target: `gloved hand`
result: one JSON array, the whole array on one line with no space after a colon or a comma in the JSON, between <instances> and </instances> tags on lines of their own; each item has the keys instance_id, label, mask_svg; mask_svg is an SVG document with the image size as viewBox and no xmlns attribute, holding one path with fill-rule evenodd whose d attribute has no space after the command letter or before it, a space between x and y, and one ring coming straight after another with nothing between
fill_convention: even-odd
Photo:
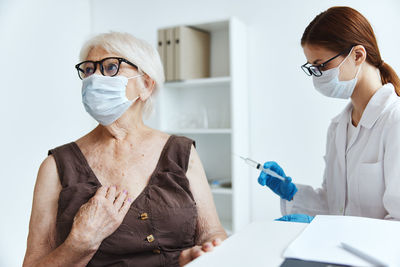
<instances>
[{"instance_id":1,"label":"gloved hand","mask_svg":"<svg viewBox=\"0 0 400 267\"><path fill-rule=\"evenodd\" d=\"M291 201L297 190L296 186L291 182L292 180L291 178L286 176L283 170L276 162L271 161L265 163L264 166L265 169L269 169L275 172L281 176L285 178L285 181L280 180L280 179L267 174L262 171L258 179L258 183L263 186L267 186L274 192L279 195L283 199L287 199L285 200Z\"/></svg>"},{"instance_id":2,"label":"gloved hand","mask_svg":"<svg viewBox=\"0 0 400 267\"><path fill-rule=\"evenodd\" d=\"M274 220L277 221L284 221L295 222L306 223L310 223L314 218L314 216L310 216L305 214L289 214L277 219Z\"/></svg>"}]
</instances>

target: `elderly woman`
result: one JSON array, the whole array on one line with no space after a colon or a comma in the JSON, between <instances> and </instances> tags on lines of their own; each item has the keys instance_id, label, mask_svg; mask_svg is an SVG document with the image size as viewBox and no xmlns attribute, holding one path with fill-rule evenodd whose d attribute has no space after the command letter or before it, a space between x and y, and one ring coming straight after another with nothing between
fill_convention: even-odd
<instances>
[{"instance_id":1,"label":"elderly woman","mask_svg":"<svg viewBox=\"0 0 400 267\"><path fill-rule=\"evenodd\" d=\"M128 34L113 32L96 36L85 44L80 53L81 62L75 66L82 81L82 100L86 111L100 123L94 130L76 141L51 150L40 167L35 188L26 255L23 266L181 266L213 248L226 238L226 234L220 224L202 165L192 140L182 137L172 136L145 126L141 116L151 108L151 98L164 82L163 70L158 53L148 44Z\"/></svg>"}]
</instances>

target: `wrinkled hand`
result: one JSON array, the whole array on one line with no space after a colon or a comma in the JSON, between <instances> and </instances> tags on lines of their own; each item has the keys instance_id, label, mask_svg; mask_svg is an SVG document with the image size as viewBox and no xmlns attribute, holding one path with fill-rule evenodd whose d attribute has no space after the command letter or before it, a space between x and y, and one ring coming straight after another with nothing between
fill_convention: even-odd
<instances>
[{"instance_id":1,"label":"wrinkled hand","mask_svg":"<svg viewBox=\"0 0 400 267\"><path fill-rule=\"evenodd\" d=\"M88 202L81 206L74 219L70 237L77 243L81 244L81 249L92 249L97 250L103 240L114 232L119 227L128 211L132 202L132 199L127 197L129 193L125 190L117 194L115 186L107 187L103 186L98 189L96 193Z\"/></svg>"},{"instance_id":2,"label":"wrinkled hand","mask_svg":"<svg viewBox=\"0 0 400 267\"><path fill-rule=\"evenodd\" d=\"M195 246L191 248L185 250L181 252L179 259L179 263L181 267L185 265L195 259L207 252L209 252L213 250L213 248L221 244L222 243L221 239L217 238L218 239L215 239L211 242L207 242L205 243L201 246Z\"/></svg>"}]
</instances>

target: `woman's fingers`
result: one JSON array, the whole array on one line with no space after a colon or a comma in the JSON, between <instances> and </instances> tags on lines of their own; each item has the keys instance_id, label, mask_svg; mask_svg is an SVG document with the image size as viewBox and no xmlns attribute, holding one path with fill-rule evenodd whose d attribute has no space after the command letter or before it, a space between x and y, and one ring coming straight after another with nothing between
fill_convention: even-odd
<instances>
[{"instance_id":1,"label":"woman's fingers","mask_svg":"<svg viewBox=\"0 0 400 267\"><path fill-rule=\"evenodd\" d=\"M197 247L193 247L190 252L191 261L192 260L193 260L197 258L198 257L199 257L204 254L204 251L201 250L200 247L196 246Z\"/></svg>"},{"instance_id":2,"label":"woman's fingers","mask_svg":"<svg viewBox=\"0 0 400 267\"><path fill-rule=\"evenodd\" d=\"M124 216L125 216L129 209L131 205L133 200L131 199L133 198L127 197L129 198L125 198L121 207L119 210L119 213Z\"/></svg>"},{"instance_id":3,"label":"woman's fingers","mask_svg":"<svg viewBox=\"0 0 400 267\"><path fill-rule=\"evenodd\" d=\"M105 197L107 193L108 189L108 187L106 186L102 186L97 190L95 195L100 196L101 196Z\"/></svg>"},{"instance_id":4,"label":"woman's fingers","mask_svg":"<svg viewBox=\"0 0 400 267\"><path fill-rule=\"evenodd\" d=\"M212 241L213 246L219 246L222 242L223 241L219 238L217 238Z\"/></svg>"},{"instance_id":5,"label":"woman's fingers","mask_svg":"<svg viewBox=\"0 0 400 267\"><path fill-rule=\"evenodd\" d=\"M191 252L191 248L189 249L183 250L180 255L179 258L179 263L180 267L182 267L191 261L191 257L190 252Z\"/></svg>"},{"instance_id":6,"label":"woman's fingers","mask_svg":"<svg viewBox=\"0 0 400 267\"><path fill-rule=\"evenodd\" d=\"M209 252L213 250L213 246L211 242L207 242L203 244L202 247L202 251L207 252Z\"/></svg>"},{"instance_id":7,"label":"woman's fingers","mask_svg":"<svg viewBox=\"0 0 400 267\"><path fill-rule=\"evenodd\" d=\"M217 239L212 240L212 242L207 242L202 245L202 249L204 252L208 252L212 251L214 247L219 246L222 242L223 241L219 238L215 238Z\"/></svg>"},{"instance_id":8,"label":"woman's fingers","mask_svg":"<svg viewBox=\"0 0 400 267\"><path fill-rule=\"evenodd\" d=\"M124 190L120 192L114 202L114 207L119 211L127 197L127 192L128 191Z\"/></svg>"},{"instance_id":9,"label":"woman's fingers","mask_svg":"<svg viewBox=\"0 0 400 267\"><path fill-rule=\"evenodd\" d=\"M199 257L205 253L213 250L213 244L215 241L215 244L219 245L221 241L219 237L211 242L207 242L205 243L201 246L196 246L189 249L187 249L181 252L179 259L180 266L183 266L195 259Z\"/></svg>"},{"instance_id":10,"label":"woman's fingers","mask_svg":"<svg viewBox=\"0 0 400 267\"><path fill-rule=\"evenodd\" d=\"M112 186L110 186L107 192L106 197L109 200L113 202L114 202L116 195L116 186L114 185Z\"/></svg>"}]
</instances>

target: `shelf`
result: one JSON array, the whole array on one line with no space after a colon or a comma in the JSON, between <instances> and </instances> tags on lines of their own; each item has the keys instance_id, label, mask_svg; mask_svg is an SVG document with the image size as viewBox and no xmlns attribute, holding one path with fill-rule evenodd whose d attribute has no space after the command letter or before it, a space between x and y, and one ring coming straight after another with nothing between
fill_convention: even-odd
<instances>
[{"instance_id":1,"label":"shelf","mask_svg":"<svg viewBox=\"0 0 400 267\"><path fill-rule=\"evenodd\" d=\"M202 87L202 88L206 87L223 86L227 87L230 85L231 79L230 77L209 77L211 78L206 78L187 80L170 82L166 82L164 85L165 88L197 88Z\"/></svg>"},{"instance_id":2,"label":"shelf","mask_svg":"<svg viewBox=\"0 0 400 267\"><path fill-rule=\"evenodd\" d=\"M215 187L211 187L211 191L213 194L228 195L232 195L232 188Z\"/></svg>"},{"instance_id":3,"label":"shelf","mask_svg":"<svg viewBox=\"0 0 400 267\"><path fill-rule=\"evenodd\" d=\"M190 23L186 25L210 32L210 77L166 82L159 92L157 118L159 124L157 128L167 133L185 136L195 141L198 154L210 183L216 180L220 180L219 184L214 182L210 189L220 221L229 235L242 228L250 222L251 201L249 178L250 172L247 164L237 164L231 153L239 151L245 155L249 154L249 114L247 72L242 70L247 68L247 44L246 25L234 18L208 22ZM229 180L230 184L222 181Z\"/></svg>"},{"instance_id":4,"label":"shelf","mask_svg":"<svg viewBox=\"0 0 400 267\"><path fill-rule=\"evenodd\" d=\"M231 134L232 132L233 131L229 128L224 129L220 128L222 129L181 129L169 130L165 130L165 132L167 132L171 134L212 134Z\"/></svg>"},{"instance_id":5,"label":"shelf","mask_svg":"<svg viewBox=\"0 0 400 267\"><path fill-rule=\"evenodd\" d=\"M209 22L196 24L192 24L193 27L206 31L211 31L209 32L218 31L228 31L229 29L229 21L227 20L222 20L224 21Z\"/></svg>"}]
</instances>

